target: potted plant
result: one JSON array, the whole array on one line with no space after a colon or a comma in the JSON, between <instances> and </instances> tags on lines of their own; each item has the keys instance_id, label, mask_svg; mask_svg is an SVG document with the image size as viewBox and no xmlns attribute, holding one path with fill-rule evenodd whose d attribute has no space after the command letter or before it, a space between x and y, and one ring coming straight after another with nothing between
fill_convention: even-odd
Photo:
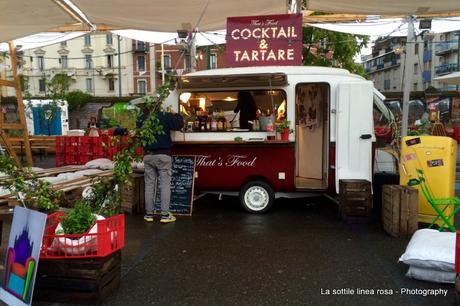
<instances>
[{"instance_id":1,"label":"potted plant","mask_svg":"<svg viewBox=\"0 0 460 306\"><path fill-rule=\"evenodd\" d=\"M289 140L289 134L294 132L292 131L294 130L290 129L290 124L292 123L286 119L285 119L277 125L277 129L276 129L281 135L281 140L282 140L286 141Z\"/></svg>"}]
</instances>

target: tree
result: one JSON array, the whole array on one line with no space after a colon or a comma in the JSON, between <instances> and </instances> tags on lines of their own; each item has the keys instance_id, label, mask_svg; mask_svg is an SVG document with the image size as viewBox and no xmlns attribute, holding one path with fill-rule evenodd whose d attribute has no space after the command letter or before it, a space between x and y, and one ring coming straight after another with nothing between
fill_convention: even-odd
<instances>
[{"instance_id":1,"label":"tree","mask_svg":"<svg viewBox=\"0 0 460 306\"><path fill-rule=\"evenodd\" d=\"M367 78L367 74L364 68L359 64L354 62L354 58L367 44L368 40L367 36L354 35L345 33L336 32L313 27L303 27L303 43L304 47L303 52L303 61L304 65L310 65L334 67L338 67L343 68Z\"/></svg>"},{"instance_id":2,"label":"tree","mask_svg":"<svg viewBox=\"0 0 460 306\"><path fill-rule=\"evenodd\" d=\"M65 74L61 73L60 74L56 74L51 80L46 83L47 87L50 97L53 101L65 99L65 97L70 87L70 82L71 78Z\"/></svg>"},{"instance_id":3,"label":"tree","mask_svg":"<svg viewBox=\"0 0 460 306\"><path fill-rule=\"evenodd\" d=\"M80 90L76 90L70 92L66 94L65 99L67 100L69 108L70 111L74 110L78 110L91 100L92 96L91 95Z\"/></svg>"},{"instance_id":4,"label":"tree","mask_svg":"<svg viewBox=\"0 0 460 306\"><path fill-rule=\"evenodd\" d=\"M76 90L68 93L67 93L66 97L65 97L68 103L69 111L69 113L72 112L71 117L72 118L71 123L71 127L76 128L79 124L76 113L78 114L79 113L81 108L86 104L91 101L92 97L91 95L80 90Z\"/></svg>"}]
</instances>

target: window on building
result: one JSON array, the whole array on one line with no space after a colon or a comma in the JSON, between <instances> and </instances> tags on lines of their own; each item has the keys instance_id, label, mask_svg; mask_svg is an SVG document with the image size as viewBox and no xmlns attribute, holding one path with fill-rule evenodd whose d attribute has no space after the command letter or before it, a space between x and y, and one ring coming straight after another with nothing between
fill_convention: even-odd
<instances>
[{"instance_id":1,"label":"window on building","mask_svg":"<svg viewBox=\"0 0 460 306\"><path fill-rule=\"evenodd\" d=\"M418 89L418 83L413 83L413 91L417 91Z\"/></svg>"},{"instance_id":2,"label":"window on building","mask_svg":"<svg viewBox=\"0 0 460 306\"><path fill-rule=\"evenodd\" d=\"M414 63L414 75L418 75L419 71L419 68L418 63Z\"/></svg>"},{"instance_id":3,"label":"window on building","mask_svg":"<svg viewBox=\"0 0 460 306\"><path fill-rule=\"evenodd\" d=\"M39 79L39 91L42 92L46 92L46 80L44 79Z\"/></svg>"},{"instance_id":4,"label":"window on building","mask_svg":"<svg viewBox=\"0 0 460 306\"><path fill-rule=\"evenodd\" d=\"M90 46L91 44L91 38L90 34L88 34L84 36L84 45L86 46Z\"/></svg>"},{"instance_id":5,"label":"window on building","mask_svg":"<svg viewBox=\"0 0 460 306\"><path fill-rule=\"evenodd\" d=\"M86 54L85 57L85 68L88 69L92 69L92 55Z\"/></svg>"},{"instance_id":6,"label":"window on building","mask_svg":"<svg viewBox=\"0 0 460 306\"><path fill-rule=\"evenodd\" d=\"M171 56L169 55L164 55L163 58L164 63L164 67L165 71L167 69L171 69L172 66L171 61Z\"/></svg>"},{"instance_id":7,"label":"window on building","mask_svg":"<svg viewBox=\"0 0 460 306\"><path fill-rule=\"evenodd\" d=\"M68 56L64 55L63 56L62 55L60 59L61 67L61 68L65 69L68 68Z\"/></svg>"},{"instance_id":8,"label":"window on building","mask_svg":"<svg viewBox=\"0 0 460 306\"><path fill-rule=\"evenodd\" d=\"M87 78L86 81L86 91L89 92L93 92L93 79L91 78Z\"/></svg>"},{"instance_id":9,"label":"window on building","mask_svg":"<svg viewBox=\"0 0 460 306\"><path fill-rule=\"evenodd\" d=\"M60 43L61 47L67 47L67 41L63 41Z\"/></svg>"},{"instance_id":10,"label":"window on building","mask_svg":"<svg viewBox=\"0 0 460 306\"><path fill-rule=\"evenodd\" d=\"M37 62L38 70L43 71L44 69L44 57L42 56L38 56L37 58Z\"/></svg>"},{"instance_id":11,"label":"window on building","mask_svg":"<svg viewBox=\"0 0 460 306\"><path fill-rule=\"evenodd\" d=\"M109 77L111 78L108 78L109 87L109 91L114 91L115 89L115 79L113 77Z\"/></svg>"},{"instance_id":12,"label":"window on building","mask_svg":"<svg viewBox=\"0 0 460 306\"><path fill-rule=\"evenodd\" d=\"M145 71L145 57L143 56L138 56L137 59L137 65L138 71Z\"/></svg>"},{"instance_id":13,"label":"window on building","mask_svg":"<svg viewBox=\"0 0 460 306\"><path fill-rule=\"evenodd\" d=\"M217 54L213 53L211 53L210 56L210 69L217 69Z\"/></svg>"},{"instance_id":14,"label":"window on building","mask_svg":"<svg viewBox=\"0 0 460 306\"><path fill-rule=\"evenodd\" d=\"M145 43L142 41L137 41L136 44L136 49L139 50L145 50Z\"/></svg>"},{"instance_id":15,"label":"window on building","mask_svg":"<svg viewBox=\"0 0 460 306\"><path fill-rule=\"evenodd\" d=\"M415 43L414 50L414 54L418 54L419 52L419 44L417 43Z\"/></svg>"},{"instance_id":16,"label":"window on building","mask_svg":"<svg viewBox=\"0 0 460 306\"><path fill-rule=\"evenodd\" d=\"M391 88L391 80L389 79L385 79L384 82L384 90L390 90Z\"/></svg>"},{"instance_id":17,"label":"window on building","mask_svg":"<svg viewBox=\"0 0 460 306\"><path fill-rule=\"evenodd\" d=\"M113 62L114 64L113 59L114 59L113 55L107 55L107 66L108 68L112 68L113 66Z\"/></svg>"},{"instance_id":18,"label":"window on building","mask_svg":"<svg viewBox=\"0 0 460 306\"><path fill-rule=\"evenodd\" d=\"M112 45L113 43L113 38L112 34L107 34L106 37L106 44L108 45Z\"/></svg>"},{"instance_id":19,"label":"window on building","mask_svg":"<svg viewBox=\"0 0 460 306\"><path fill-rule=\"evenodd\" d=\"M146 93L146 81L144 80L139 80L138 83L138 94L143 95L147 94Z\"/></svg>"}]
</instances>

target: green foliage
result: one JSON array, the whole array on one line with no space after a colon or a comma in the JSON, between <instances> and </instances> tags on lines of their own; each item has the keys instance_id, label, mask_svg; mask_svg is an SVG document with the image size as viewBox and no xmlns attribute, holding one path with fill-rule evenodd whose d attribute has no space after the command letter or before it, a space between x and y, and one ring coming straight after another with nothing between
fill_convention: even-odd
<instances>
[{"instance_id":1,"label":"green foliage","mask_svg":"<svg viewBox=\"0 0 460 306\"><path fill-rule=\"evenodd\" d=\"M115 181L110 179L101 177L102 178L96 178L92 183L92 194L90 198L86 200L91 207L94 213L108 217L118 214L122 211L120 209L121 199L120 194L117 189Z\"/></svg>"},{"instance_id":2,"label":"green foliage","mask_svg":"<svg viewBox=\"0 0 460 306\"><path fill-rule=\"evenodd\" d=\"M364 77L368 77L364 69L361 65L354 62L354 56L358 54L362 48L366 46L368 42L368 37L366 36L355 35L326 30L313 27L303 27L303 44L304 46L303 51L304 65L309 65L335 67L340 67L349 70L350 72L358 74ZM333 54L331 58L327 58L327 54L331 52Z\"/></svg>"},{"instance_id":3,"label":"green foliage","mask_svg":"<svg viewBox=\"0 0 460 306\"><path fill-rule=\"evenodd\" d=\"M70 85L71 77L63 73L59 73L54 76L51 80L46 82L47 89L51 99L55 101L58 100L62 100L66 98L66 95L70 87Z\"/></svg>"},{"instance_id":4,"label":"green foliage","mask_svg":"<svg viewBox=\"0 0 460 306\"><path fill-rule=\"evenodd\" d=\"M33 204L30 206L35 206L40 210L48 213L53 212L57 209L62 198L62 193L57 191L53 190L48 182L41 180L34 174L30 168L22 168L18 166L12 158L12 157L4 155L0 155L0 169L9 176L9 180L4 180L0 185L9 189L11 193L17 197L25 206L28 204Z\"/></svg>"},{"instance_id":5,"label":"green foliage","mask_svg":"<svg viewBox=\"0 0 460 306\"><path fill-rule=\"evenodd\" d=\"M68 92L65 97L68 103L69 109L70 111L78 109L82 107L86 104L91 101L92 97L91 95L80 90L76 90L74 91Z\"/></svg>"},{"instance_id":6,"label":"green foliage","mask_svg":"<svg viewBox=\"0 0 460 306\"><path fill-rule=\"evenodd\" d=\"M101 118L100 122L100 126L102 129L106 129L114 127L119 127L121 126L120 122L119 122L113 118L109 117L110 118Z\"/></svg>"},{"instance_id":7,"label":"green foliage","mask_svg":"<svg viewBox=\"0 0 460 306\"><path fill-rule=\"evenodd\" d=\"M61 218L61 224L63 228L65 234L83 234L90 228L95 224L96 218L93 214L91 206L85 201L80 201L75 204L74 208Z\"/></svg>"},{"instance_id":8,"label":"green foliage","mask_svg":"<svg viewBox=\"0 0 460 306\"><path fill-rule=\"evenodd\" d=\"M290 129L290 126L291 122L285 119L284 120L280 122L277 126L276 130L281 133L284 129L289 129L289 133L293 133L293 131L294 130Z\"/></svg>"}]
</instances>

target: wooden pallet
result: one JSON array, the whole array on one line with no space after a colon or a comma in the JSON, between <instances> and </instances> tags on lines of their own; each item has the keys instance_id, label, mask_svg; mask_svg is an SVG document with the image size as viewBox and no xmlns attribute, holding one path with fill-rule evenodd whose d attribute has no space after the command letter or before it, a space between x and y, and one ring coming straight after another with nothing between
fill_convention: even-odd
<instances>
[{"instance_id":1,"label":"wooden pallet","mask_svg":"<svg viewBox=\"0 0 460 306\"><path fill-rule=\"evenodd\" d=\"M58 183L53 184L52 187L54 190L58 190L64 193L65 202L69 202L71 204L80 196L82 191L84 188L92 185L92 182L95 176L100 177L109 177L113 174L111 170L106 170L101 172L96 175L86 176L79 178ZM74 171L80 170L83 168L69 167L62 167L67 169L66 171L62 171L57 168L53 170L48 171L44 170L40 170L39 177L52 176L51 174L55 175L59 173L69 172ZM19 204L16 198L11 194L5 194L0 197L0 203L7 203L8 206L12 207Z\"/></svg>"},{"instance_id":2,"label":"wooden pallet","mask_svg":"<svg viewBox=\"0 0 460 306\"><path fill-rule=\"evenodd\" d=\"M38 268L34 293L34 299L40 301L45 301L59 303L86 304L99 304L119 287L121 275L121 251L116 252L103 258L79 259L71 259L41 260Z\"/></svg>"}]
</instances>

